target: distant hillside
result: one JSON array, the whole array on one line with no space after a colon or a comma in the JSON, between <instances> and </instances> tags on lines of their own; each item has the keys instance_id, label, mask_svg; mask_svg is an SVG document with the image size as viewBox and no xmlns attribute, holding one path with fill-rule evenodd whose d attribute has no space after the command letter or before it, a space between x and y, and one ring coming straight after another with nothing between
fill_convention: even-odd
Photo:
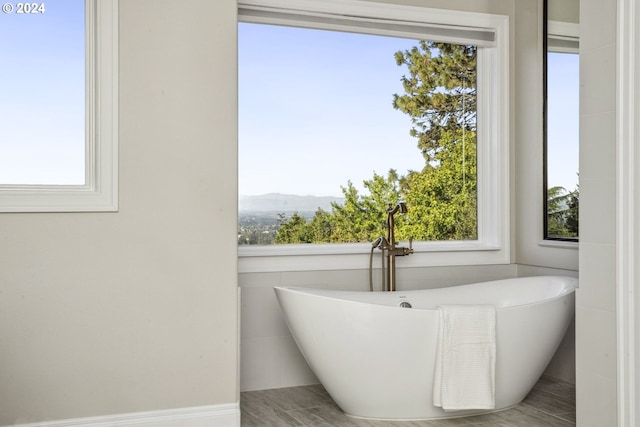
<instances>
[{"instance_id":1,"label":"distant hillside","mask_svg":"<svg viewBox=\"0 0 640 427\"><path fill-rule=\"evenodd\" d=\"M296 211L301 212L314 212L319 208L331 212L331 202L344 203L344 198L326 196L325 197L290 195L274 193L255 196L239 196L239 211L244 212L248 211L253 212L292 212Z\"/></svg>"}]
</instances>

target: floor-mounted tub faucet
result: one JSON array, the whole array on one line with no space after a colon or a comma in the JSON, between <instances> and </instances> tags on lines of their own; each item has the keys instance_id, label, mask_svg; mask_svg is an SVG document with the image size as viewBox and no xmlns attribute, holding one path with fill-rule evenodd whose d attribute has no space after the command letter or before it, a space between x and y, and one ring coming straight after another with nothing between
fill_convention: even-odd
<instances>
[{"instance_id":1,"label":"floor-mounted tub faucet","mask_svg":"<svg viewBox=\"0 0 640 427\"><path fill-rule=\"evenodd\" d=\"M409 240L409 247L398 247L395 238L395 226L394 215L397 213L407 213L408 211L406 203L401 201L394 206L390 204L386 211L387 215L387 220L386 224L387 230L387 235L386 239L383 237L379 238L372 244L373 248L378 248L382 250L387 262L386 280L383 286L383 290L388 291L396 291L395 281L396 283L395 256L405 256L413 253L412 244L412 239Z\"/></svg>"}]
</instances>

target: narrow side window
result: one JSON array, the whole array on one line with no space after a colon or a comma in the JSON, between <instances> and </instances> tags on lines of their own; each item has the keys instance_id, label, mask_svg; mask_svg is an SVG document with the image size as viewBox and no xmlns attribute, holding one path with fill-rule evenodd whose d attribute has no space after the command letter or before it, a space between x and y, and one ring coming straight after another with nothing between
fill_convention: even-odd
<instances>
[{"instance_id":1,"label":"narrow side window","mask_svg":"<svg viewBox=\"0 0 640 427\"><path fill-rule=\"evenodd\" d=\"M578 159L579 139L579 85L578 24L552 20L549 16L549 2L545 1L545 22L544 77L544 189L544 240L578 241L579 181Z\"/></svg>"}]
</instances>

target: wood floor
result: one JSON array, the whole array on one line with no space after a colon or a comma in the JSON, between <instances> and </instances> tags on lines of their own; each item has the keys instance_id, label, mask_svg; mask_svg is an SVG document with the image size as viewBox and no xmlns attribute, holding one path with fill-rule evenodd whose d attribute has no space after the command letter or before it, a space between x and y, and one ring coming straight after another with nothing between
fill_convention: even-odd
<instances>
[{"instance_id":1,"label":"wood floor","mask_svg":"<svg viewBox=\"0 0 640 427\"><path fill-rule=\"evenodd\" d=\"M241 393L241 427L261 426L284 427L292 426L297 427L390 427L394 426L411 427L455 427L460 426L473 427L556 427L575 426L575 385L548 377L542 377L531 392L520 405L508 410L489 414L463 418L426 421L409 421L397 422L366 420L358 419L345 415L333 401L321 385L315 385L245 392Z\"/></svg>"}]
</instances>

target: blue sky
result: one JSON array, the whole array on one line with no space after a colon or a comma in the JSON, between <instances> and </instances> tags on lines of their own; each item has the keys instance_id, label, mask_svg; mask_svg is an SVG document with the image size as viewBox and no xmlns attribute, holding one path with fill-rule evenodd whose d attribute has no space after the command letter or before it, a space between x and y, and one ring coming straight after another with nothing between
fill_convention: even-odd
<instances>
[{"instance_id":1,"label":"blue sky","mask_svg":"<svg viewBox=\"0 0 640 427\"><path fill-rule=\"evenodd\" d=\"M359 189L374 173L385 174L390 167L401 172L421 169L423 162L414 138L409 136L410 118L391 107L393 93L402 93L400 79L406 70L396 65L393 56L396 51L413 47L415 40L252 24L239 24L240 195L252 195L272 192L342 196L340 189L350 179ZM84 184L84 112L85 92L84 69L84 0L58 0L46 3L46 13L25 15L0 13L0 104L0 184ZM551 55L549 66L558 79L549 78L549 126L550 160L549 183L573 190L577 181L577 90L577 55Z\"/></svg>"},{"instance_id":2,"label":"blue sky","mask_svg":"<svg viewBox=\"0 0 640 427\"><path fill-rule=\"evenodd\" d=\"M239 107L240 111L239 138L240 175L239 184L240 195L254 195L275 192L290 194L325 196L343 196L339 188L351 180L356 187L361 188L363 180L372 178L374 172L385 175L390 168L397 168L401 174L410 169L420 170L424 164L415 139L409 136L410 117L392 108L393 93L403 94L400 78L406 72L394 62L394 52L415 46L414 40L325 31L251 24L239 24Z\"/></svg>"},{"instance_id":3,"label":"blue sky","mask_svg":"<svg viewBox=\"0 0 640 427\"><path fill-rule=\"evenodd\" d=\"M579 134L579 54L551 53L548 56L548 176L548 187L563 186L569 191L575 190L578 182L578 168L579 160L578 156Z\"/></svg>"},{"instance_id":4,"label":"blue sky","mask_svg":"<svg viewBox=\"0 0 640 427\"><path fill-rule=\"evenodd\" d=\"M239 194L254 195L275 192L290 194L325 196L342 196L340 188L350 181L362 191L362 181L372 177L374 172L385 175L389 168L395 168L401 173L422 168L423 161L414 138L409 136L410 117L392 108L393 93L403 94L400 79L407 69L395 65L394 52L414 47L415 40L316 30L241 23L239 27L239 153L240 163ZM549 185L562 185L569 190L576 189L578 164L578 55L551 55L549 87Z\"/></svg>"},{"instance_id":5,"label":"blue sky","mask_svg":"<svg viewBox=\"0 0 640 427\"><path fill-rule=\"evenodd\" d=\"M84 184L84 176L85 104L84 0L58 0L45 3L45 12L41 14L0 13L0 110L0 184Z\"/></svg>"}]
</instances>

